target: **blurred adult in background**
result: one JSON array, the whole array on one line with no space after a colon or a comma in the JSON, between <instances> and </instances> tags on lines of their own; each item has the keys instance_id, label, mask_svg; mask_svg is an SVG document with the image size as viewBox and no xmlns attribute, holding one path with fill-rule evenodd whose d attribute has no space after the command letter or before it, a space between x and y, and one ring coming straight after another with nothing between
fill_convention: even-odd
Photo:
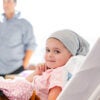
<instances>
[{"instance_id":1,"label":"blurred adult in background","mask_svg":"<svg viewBox=\"0 0 100 100\"><path fill-rule=\"evenodd\" d=\"M26 70L29 63L29 61L34 51L36 46L35 37L33 32L33 28L31 24L25 19L20 17L20 12L16 11L15 9L17 1L18 0L3 0L3 5L4 13L1 15L2 17L0 24L0 75L3 76L4 76L8 74L17 74L24 70L25 68Z\"/></svg>"}]
</instances>

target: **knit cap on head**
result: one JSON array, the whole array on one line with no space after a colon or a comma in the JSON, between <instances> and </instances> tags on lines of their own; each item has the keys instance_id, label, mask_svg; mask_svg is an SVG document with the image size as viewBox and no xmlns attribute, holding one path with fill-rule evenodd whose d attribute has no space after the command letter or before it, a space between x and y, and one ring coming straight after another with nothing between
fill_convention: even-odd
<instances>
[{"instance_id":1,"label":"knit cap on head","mask_svg":"<svg viewBox=\"0 0 100 100\"><path fill-rule=\"evenodd\" d=\"M49 38L51 38L52 37L57 39L61 41L64 45L72 54L72 55L76 56L74 55L86 55L88 53L89 49L89 45L87 41L85 40L80 36L76 33L70 30L59 30L61 31L57 31L51 34Z\"/></svg>"}]
</instances>

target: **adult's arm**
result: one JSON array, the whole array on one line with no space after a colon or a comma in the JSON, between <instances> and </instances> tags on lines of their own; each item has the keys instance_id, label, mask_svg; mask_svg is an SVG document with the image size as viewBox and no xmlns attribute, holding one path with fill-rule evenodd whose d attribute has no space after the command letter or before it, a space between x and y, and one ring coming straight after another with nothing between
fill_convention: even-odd
<instances>
[{"instance_id":1,"label":"adult's arm","mask_svg":"<svg viewBox=\"0 0 100 100\"><path fill-rule=\"evenodd\" d=\"M25 56L23 60L23 65L24 69L27 69L28 65L32 55L34 52L32 50L28 50L25 52Z\"/></svg>"}]
</instances>

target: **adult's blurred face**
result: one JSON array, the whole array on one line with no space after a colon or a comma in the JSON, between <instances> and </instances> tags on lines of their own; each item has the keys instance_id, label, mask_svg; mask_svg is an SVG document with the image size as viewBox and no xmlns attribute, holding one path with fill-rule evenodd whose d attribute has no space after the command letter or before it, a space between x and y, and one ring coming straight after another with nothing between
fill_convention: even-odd
<instances>
[{"instance_id":1,"label":"adult's blurred face","mask_svg":"<svg viewBox=\"0 0 100 100\"><path fill-rule=\"evenodd\" d=\"M3 8L6 16L8 16L14 14L15 10L16 2L13 0L3 0Z\"/></svg>"}]
</instances>

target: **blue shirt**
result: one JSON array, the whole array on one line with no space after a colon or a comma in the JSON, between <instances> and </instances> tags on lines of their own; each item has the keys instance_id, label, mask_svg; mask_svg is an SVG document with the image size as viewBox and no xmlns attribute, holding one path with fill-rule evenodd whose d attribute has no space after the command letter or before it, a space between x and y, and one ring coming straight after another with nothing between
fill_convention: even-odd
<instances>
[{"instance_id":1,"label":"blue shirt","mask_svg":"<svg viewBox=\"0 0 100 100\"><path fill-rule=\"evenodd\" d=\"M34 50L36 46L35 37L34 37L32 25L26 20L24 18L20 18L20 13L16 13L13 17L12 19L7 20L4 14L3 15L3 19L0 23L0 74L7 74L12 72L19 68L23 63L23 59L25 55L25 51L28 50Z\"/></svg>"}]
</instances>

